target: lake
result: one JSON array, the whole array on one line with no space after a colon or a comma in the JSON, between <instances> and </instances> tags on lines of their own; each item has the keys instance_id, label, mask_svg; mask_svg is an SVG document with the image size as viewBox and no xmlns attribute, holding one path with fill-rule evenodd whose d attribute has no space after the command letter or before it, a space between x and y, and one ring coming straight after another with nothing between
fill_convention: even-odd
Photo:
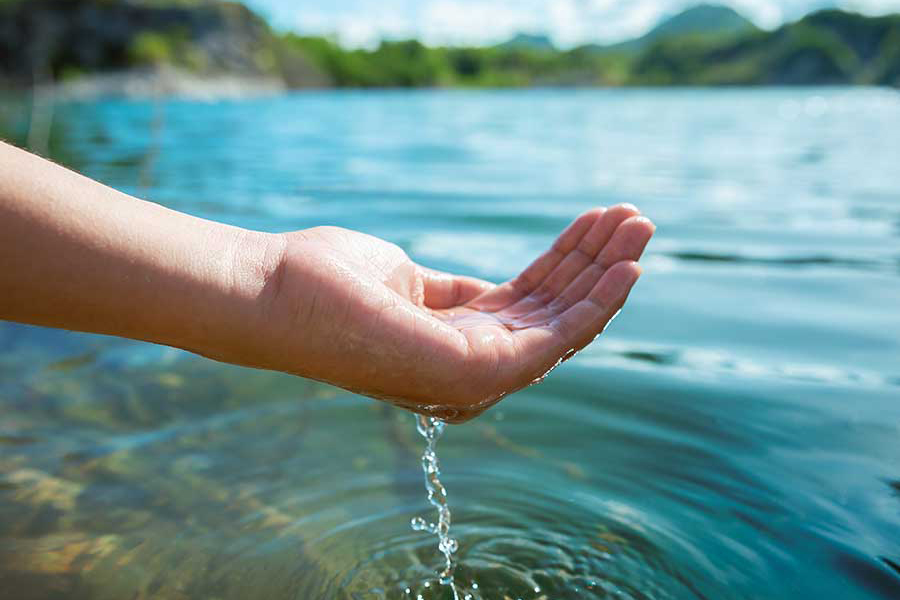
<instances>
[{"instance_id":1,"label":"lake","mask_svg":"<svg viewBox=\"0 0 900 600\"><path fill-rule=\"evenodd\" d=\"M643 261L646 271L621 315L595 343L537 386L513 395L471 423L448 427L437 446L459 546L457 582L477 599L900 599L900 94L889 89L320 92L217 103L115 100L57 105L30 139L56 159L115 187L196 215L275 232L332 223L391 239L422 264L500 281L518 273L574 215L592 206L632 201L659 226ZM434 515L426 501L419 458L424 444L409 413L329 386L279 374L225 366L173 349L125 340L0 323L0 597L20 599L447 599L434 577L442 561L432 536L410 530L410 518ZM25 143L28 113L18 100L6 99L0 112L4 135Z\"/></svg>"}]
</instances>

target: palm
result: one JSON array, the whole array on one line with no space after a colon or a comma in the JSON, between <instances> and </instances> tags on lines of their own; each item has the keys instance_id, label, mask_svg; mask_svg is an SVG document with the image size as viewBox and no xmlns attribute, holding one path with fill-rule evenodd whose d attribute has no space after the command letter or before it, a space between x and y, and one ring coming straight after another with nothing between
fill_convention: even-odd
<instances>
[{"instance_id":1,"label":"palm","mask_svg":"<svg viewBox=\"0 0 900 600\"><path fill-rule=\"evenodd\" d=\"M317 278L330 282L339 279L341 284L326 286L332 291L327 304L345 316L339 331L325 332L325 337L333 341L335 357L323 359L326 364L335 364L334 375L318 377L366 394L387 399L405 407L459 422L473 417L506 395L539 379L566 357L591 342L620 308L640 271L635 263L653 232L653 225L628 205L586 212L559 236L553 247L513 280L500 285L437 272L415 265L397 246L351 231L328 228L302 233L302 252L327 257L328 273ZM366 329L366 336L347 339L348 333ZM348 364L339 364L343 355Z\"/></svg>"}]
</instances>

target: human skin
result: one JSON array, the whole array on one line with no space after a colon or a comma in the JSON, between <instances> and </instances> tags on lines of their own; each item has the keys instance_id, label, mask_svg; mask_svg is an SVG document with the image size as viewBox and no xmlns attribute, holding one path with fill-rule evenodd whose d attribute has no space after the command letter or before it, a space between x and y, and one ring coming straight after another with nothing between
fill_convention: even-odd
<instances>
[{"instance_id":1,"label":"human skin","mask_svg":"<svg viewBox=\"0 0 900 600\"><path fill-rule=\"evenodd\" d=\"M285 372L326 382L454 423L470 420L507 395L540 379L561 361L591 342L618 312L641 273L636 262L656 228L631 205L592 209L578 217L540 257L514 279L500 285L417 266L397 245L355 231L325 226L281 234L252 231L201 219L123 194L22 150L0 143L0 319L131 338L182 348L219 361Z\"/></svg>"}]
</instances>

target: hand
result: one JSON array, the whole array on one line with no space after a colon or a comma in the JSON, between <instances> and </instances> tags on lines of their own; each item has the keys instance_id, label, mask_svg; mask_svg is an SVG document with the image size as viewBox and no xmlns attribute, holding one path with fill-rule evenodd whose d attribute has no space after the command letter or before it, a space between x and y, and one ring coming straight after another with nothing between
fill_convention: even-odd
<instances>
[{"instance_id":1,"label":"hand","mask_svg":"<svg viewBox=\"0 0 900 600\"><path fill-rule=\"evenodd\" d=\"M181 347L222 361L284 371L320 380L457 423L474 417L505 396L540 379L558 363L589 343L619 310L641 271L636 263L655 227L628 205L592 210L579 217L540 258L515 279L502 285L436 272L414 264L397 246L363 234L335 228L318 228L282 235L256 232L208 221L133 198L0 141L0 319L125 337Z\"/></svg>"},{"instance_id":2,"label":"hand","mask_svg":"<svg viewBox=\"0 0 900 600\"><path fill-rule=\"evenodd\" d=\"M559 237L552 247L516 278L499 286L480 280L437 272L413 263L399 247L371 236L329 226L284 234L284 253L264 292L265 314L252 359L236 361L284 371L328 382L356 392L392 402L413 411L460 423L476 416L507 395L540 380L560 362L590 343L618 312L641 272L636 262L656 228L632 206L622 205L606 209L598 208L581 215Z\"/></svg>"}]
</instances>

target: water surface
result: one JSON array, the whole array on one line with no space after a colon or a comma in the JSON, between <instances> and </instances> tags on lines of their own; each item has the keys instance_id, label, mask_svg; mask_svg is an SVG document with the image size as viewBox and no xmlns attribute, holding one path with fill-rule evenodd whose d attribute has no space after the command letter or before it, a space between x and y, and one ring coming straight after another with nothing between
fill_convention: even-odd
<instances>
[{"instance_id":1,"label":"water surface","mask_svg":"<svg viewBox=\"0 0 900 600\"><path fill-rule=\"evenodd\" d=\"M328 223L358 229L398 242L419 262L499 281L515 274L577 213L594 205L634 202L659 225L644 262L646 271L626 308L600 340L536 387L514 395L470 424L448 427L439 446L443 480L453 501L453 537L459 540L457 580L487 598L777 599L816 598L871 599L900 596L900 94L880 89L806 89L798 90L441 92L317 93L222 103L108 101L55 107L47 146L52 157L119 188L201 216L275 232ZM224 366L176 350L111 338L0 324L0 597L31 599L445 598L435 576L444 563L432 537L409 530L410 518L427 514L419 459L423 447L410 414L333 388L283 375ZM4 136L25 140L28 125L20 104L7 99L0 110Z\"/></svg>"}]
</instances>

